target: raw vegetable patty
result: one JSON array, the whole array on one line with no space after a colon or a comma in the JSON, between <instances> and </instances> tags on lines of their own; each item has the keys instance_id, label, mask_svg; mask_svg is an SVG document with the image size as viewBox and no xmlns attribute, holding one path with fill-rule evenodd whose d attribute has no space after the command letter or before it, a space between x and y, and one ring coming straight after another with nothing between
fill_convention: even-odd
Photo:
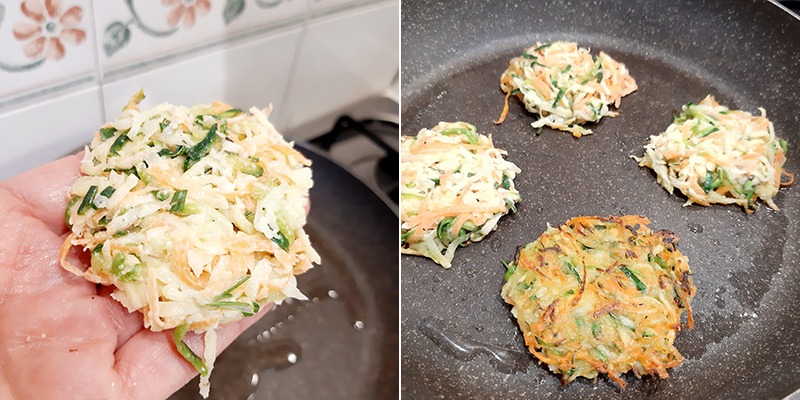
<instances>
[{"instance_id":1,"label":"raw vegetable patty","mask_svg":"<svg viewBox=\"0 0 800 400\"><path fill-rule=\"evenodd\" d=\"M310 162L288 144L268 121L266 113L254 108L248 113L221 103L185 107L163 104L141 112L137 106L144 96L141 92L134 97L117 120L100 128L87 148L80 168L84 175L73 184L65 218L71 231L61 251L62 267L90 281L115 287L112 296L132 312L141 311L145 327L155 331L175 328L175 340L178 350L202 374L201 393L207 395L207 382L215 354L214 328L256 313L263 306L289 297L305 299L294 278L320 261L303 228L308 194L312 184ZM206 332L206 361L194 354L181 340L187 331ZM68 262L66 255L73 245L91 252L91 265L85 270Z\"/></svg>"},{"instance_id":2,"label":"raw vegetable patty","mask_svg":"<svg viewBox=\"0 0 800 400\"><path fill-rule=\"evenodd\" d=\"M514 211L520 196L514 187L513 179L520 170L512 163L503 159L504 151L494 147L491 138L478 133L474 125L463 122L441 123L431 129L424 129L415 136L402 136L401 141L401 183L402 253L426 256L446 268L450 267L456 248L480 240L497 227L498 220L510 210Z\"/></svg>"},{"instance_id":3,"label":"raw vegetable patty","mask_svg":"<svg viewBox=\"0 0 800 400\"><path fill-rule=\"evenodd\" d=\"M557 229L551 227L532 243L526 245L508 267L501 296L509 303L523 333L526 346L542 362L548 364L551 371L562 375L562 382L569 382L579 377L594 378L602 372L623 388L627 385L619 376L631 370L638 377L648 374L668 378L667 369L678 365L684 360L673 344L677 333L684 327L694 327L690 304L695 292L687 260L677 249L678 238L669 231L652 232L648 227L649 219L639 216L605 217L576 217ZM681 324L681 315L685 309L688 315L688 325Z\"/></svg>"},{"instance_id":4,"label":"raw vegetable patty","mask_svg":"<svg viewBox=\"0 0 800 400\"><path fill-rule=\"evenodd\" d=\"M651 137L642 158L633 157L639 164L653 169L656 173L658 182L671 193L676 188L689 198L685 205L695 203L707 206L712 203L738 204L748 212L756 211L755 201L760 198L771 208L779 210L773 200L782 185L786 186L792 183L794 176L782 170L788 145L787 141L776 137L772 123L766 118L764 109L760 109L762 116L754 116L744 111L732 110L717 103L712 96L707 96L698 104L688 103L682 107L682 112L664 132ZM781 183L782 174L786 175L788 179Z\"/></svg>"},{"instance_id":5,"label":"raw vegetable patty","mask_svg":"<svg viewBox=\"0 0 800 400\"><path fill-rule=\"evenodd\" d=\"M590 129L580 126L587 122L598 122L604 116L614 117L618 114L610 110L611 105L618 109L622 97L631 93L637 89L636 83L624 66L601 51L598 56L590 54L588 49L578 47L576 43L567 42L537 43L533 46L524 50L520 56L511 59L509 66L501 77L501 88L507 95L503 114L497 123L501 123L508 111L508 95L514 95L522 101L528 111L538 115L539 119L531 124L535 129L545 126L570 132L577 137L593 133Z\"/></svg>"}]
</instances>

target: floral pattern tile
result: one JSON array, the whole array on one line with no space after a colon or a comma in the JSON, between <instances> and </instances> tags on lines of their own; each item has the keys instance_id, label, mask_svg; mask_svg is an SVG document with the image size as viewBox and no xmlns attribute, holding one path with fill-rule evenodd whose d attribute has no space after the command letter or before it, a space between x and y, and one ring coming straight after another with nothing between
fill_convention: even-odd
<instances>
[{"instance_id":1,"label":"floral pattern tile","mask_svg":"<svg viewBox=\"0 0 800 400\"><path fill-rule=\"evenodd\" d=\"M306 0L106 0L95 2L95 16L100 52L100 63L104 74L135 65L139 65L176 55L192 54L204 50L240 32L292 20L301 19L306 9Z\"/></svg>"},{"instance_id":2,"label":"floral pattern tile","mask_svg":"<svg viewBox=\"0 0 800 400\"><path fill-rule=\"evenodd\" d=\"M91 17L91 0L18 0L3 2L0 6L0 65L0 105L6 100L23 93L37 90L54 85L63 85L78 81L93 81L95 74L95 55L93 46L89 38L93 33L93 23Z\"/></svg>"}]
</instances>

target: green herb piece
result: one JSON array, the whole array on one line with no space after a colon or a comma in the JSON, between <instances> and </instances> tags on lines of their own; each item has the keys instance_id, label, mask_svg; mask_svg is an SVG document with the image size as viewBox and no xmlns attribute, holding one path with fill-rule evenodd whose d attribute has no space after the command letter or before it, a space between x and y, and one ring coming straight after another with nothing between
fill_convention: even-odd
<instances>
[{"instance_id":1,"label":"green herb piece","mask_svg":"<svg viewBox=\"0 0 800 400\"><path fill-rule=\"evenodd\" d=\"M657 255L652 255L648 254L649 261L653 261L661 267L662 269L667 270L668 268L666 262L661 258Z\"/></svg>"},{"instance_id":2,"label":"green herb piece","mask_svg":"<svg viewBox=\"0 0 800 400\"><path fill-rule=\"evenodd\" d=\"M565 91L564 88L560 88L552 105L554 107L556 107L558 103L561 99L563 96Z\"/></svg>"},{"instance_id":3,"label":"green herb piece","mask_svg":"<svg viewBox=\"0 0 800 400\"><path fill-rule=\"evenodd\" d=\"M219 119L224 118L231 118L240 114L244 112L240 109L234 108L235 109L230 109L221 113L215 116Z\"/></svg>"},{"instance_id":4,"label":"green herb piece","mask_svg":"<svg viewBox=\"0 0 800 400\"><path fill-rule=\"evenodd\" d=\"M75 205L80 198L81 197L77 195L73 195L70 199L65 209L64 214L64 218L65 224L68 228L72 229L72 225L70 224L70 220L71 210Z\"/></svg>"},{"instance_id":5,"label":"green herb piece","mask_svg":"<svg viewBox=\"0 0 800 400\"><path fill-rule=\"evenodd\" d=\"M127 142L131 141L128 136L123 134L118 137L117 138L112 144L109 150L109 152L110 156L114 156L119 155L119 151Z\"/></svg>"},{"instance_id":6,"label":"green herb piece","mask_svg":"<svg viewBox=\"0 0 800 400\"><path fill-rule=\"evenodd\" d=\"M573 265L568 261L567 262L566 260L562 266L562 271L566 273L567 274L572 275L578 282L582 284L582 280L580 276Z\"/></svg>"},{"instance_id":7,"label":"green herb piece","mask_svg":"<svg viewBox=\"0 0 800 400\"><path fill-rule=\"evenodd\" d=\"M112 196L116 189L114 187L110 186L109 186L104 189L104 190L100 192L100 195L104 197L109 198Z\"/></svg>"},{"instance_id":8,"label":"green herb piece","mask_svg":"<svg viewBox=\"0 0 800 400\"><path fill-rule=\"evenodd\" d=\"M204 361L191 350L186 344L183 339L188 329L188 324L183 324L175 328L173 335L174 342L178 351L186 360L190 362L199 373L203 376L208 376L208 368Z\"/></svg>"},{"instance_id":9,"label":"green herb piece","mask_svg":"<svg viewBox=\"0 0 800 400\"><path fill-rule=\"evenodd\" d=\"M700 135L701 138L707 137L709 135L715 132L719 131L719 128L715 126L705 132Z\"/></svg>"},{"instance_id":10,"label":"green herb piece","mask_svg":"<svg viewBox=\"0 0 800 400\"><path fill-rule=\"evenodd\" d=\"M543 44L534 49L534 52L539 51L551 46L553 44L551 43L547 43Z\"/></svg>"},{"instance_id":11,"label":"green herb piece","mask_svg":"<svg viewBox=\"0 0 800 400\"><path fill-rule=\"evenodd\" d=\"M479 228L472 221L468 220L462 224L460 231L460 235L458 236L461 236L461 234L475 231Z\"/></svg>"},{"instance_id":12,"label":"green herb piece","mask_svg":"<svg viewBox=\"0 0 800 400\"><path fill-rule=\"evenodd\" d=\"M648 332L646 331L642 333L642 337L646 338L649 337L654 337L655 335L654 333Z\"/></svg>"},{"instance_id":13,"label":"green herb piece","mask_svg":"<svg viewBox=\"0 0 800 400\"><path fill-rule=\"evenodd\" d=\"M707 193L716 189L724 182L721 176L711 171L708 171L705 179L702 185L704 192Z\"/></svg>"},{"instance_id":14,"label":"green herb piece","mask_svg":"<svg viewBox=\"0 0 800 400\"><path fill-rule=\"evenodd\" d=\"M147 171L147 166L145 162L139 162L135 167L137 174L140 178L143 183L148 184L152 182L153 178L151 174Z\"/></svg>"},{"instance_id":15,"label":"green herb piece","mask_svg":"<svg viewBox=\"0 0 800 400\"><path fill-rule=\"evenodd\" d=\"M592 322L591 328L592 334L594 338L599 339L599 338L602 333L602 329L600 325L596 322Z\"/></svg>"},{"instance_id":16,"label":"green herb piece","mask_svg":"<svg viewBox=\"0 0 800 400\"><path fill-rule=\"evenodd\" d=\"M129 234L131 232L128 230L124 230L122 231L118 231L113 234L113 238L114 236L115 238L125 236Z\"/></svg>"},{"instance_id":17,"label":"green herb piece","mask_svg":"<svg viewBox=\"0 0 800 400\"><path fill-rule=\"evenodd\" d=\"M160 131L163 133L163 132L171 123L171 121L166 119L163 119L159 124Z\"/></svg>"},{"instance_id":18,"label":"green herb piece","mask_svg":"<svg viewBox=\"0 0 800 400\"><path fill-rule=\"evenodd\" d=\"M510 185L511 185L510 179L507 175L503 175L501 183L501 187L504 189L510 189Z\"/></svg>"},{"instance_id":19,"label":"green herb piece","mask_svg":"<svg viewBox=\"0 0 800 400\"><path fill-rule=\"evenodd\" d=\"M414 229L410 229L412 230L409 230L404 233L402 233L401 238L401 243L406 242L413 234L415 230Z\"/></svg>"},{"instance_id":20,"label":"green herb piece","mask_svg":"<svg viewBox=\"0 0 800 400\"><path fill-rule=\"evenodd\" d=\"M625 266L620 267L620 268L627 277L631 279L634 283L636 287L640 292L644 293L648 290L647 289L643 282L630 270Z\"/></svg>"},{"instance_id":21,"label":"green herb piece","mask_svg":"<svg viewBox=\"0 0 800 400\"><path fill-rule=\"evenodd\" d=\"M565 73L569 72L571 69L571 63L569 66L568 64L566 68L564 68L562 72Z\"/></svg>"},{"instance_id":22,"label":"green herb piece","mask_svg":"<svg viewBox=\"0 0 800 400\"><path fill-rule=\"evenodd\" d=\"M284 234L280 231L278 231L275 238L274 236L272 239L273 243L274 242L281 248L285 251L288 251L290 244L291 244Z\"/></svg>"},{"instance_id":23,"label":"green herb piece","mask_svg":"<svg viewBox=\"0 0 800 400\"><path fill-rule=\"evenodd\" d=\"M450 232L455 219L454 217L448 217L443 219L438 223L437 228L437 236L442 243L446 246L450 244L454 239Z\"/></svg>"},{"instance_id":24,"label":"green herb piece","mask_svg":"<svg viewBox=\"0 0 800 400\"><path fill-rule=\"evenodd\" d=\"M446 130L440 132L440 134L447 136L454 135L462 135L466 136L470 144L477 144L478 140L477 133L475 129L463 128L454 128Z\"/></svg>"},{"instance_id":25,"label":"green herb piece","mask_svg":"<svg viewBox=\"0 0 800 400\"><path fill-rule=\"evenodd\" d=\"M208 155L212 147L217 140L218 136L216 133L218 128L217 124L211 125L211 127L207 135L199 142L194 146L188 149L186 152L187 157L184 163L184 171L188 170L192 166L205 156Z\"/></svg>"},{"instance_id":26,"label":"green herb piece","mask_svg":"<svg viewBox=\"0 0 800 400\"><path fill-rule=\"evenodd\" d=\"M600 349L596 348L595 347L595 352L598 358L604 362L606 362L608 361L607 357Z\"/></svg>"},{"instance_id":27,"label":"green herb piece","mask_svg":"<svg viewBox=\"0 0 800 400\"><path fill-rule=\"evenodd\" d=\"M252 304L248 303L231 301L217 301L211 302L205 304L206 306L233 309L245 313L251 313L252 316L253 307Z\"/></svg>"},{"instance_id":28,"label":"green herb piece","mask_svg":"<svg viewBox=\"0 0 800 400\"><path fill-rule=\"evenodd\" d=\"M505 199L504 201L507 209L514 213L517 211L514 201L510 199Z\"/></svg>"},{"instance_id":29,"label":"green herb piece","mask_svg":"<svg viewBox=\"0 0 800 400\"><path fill-rule=\"evenodd\" d=\"M188 191L186 190L177 190L171 199L170 206L171 204L170 212L175 213L179 213L184 210L185 202Z\"/></svg>"},{"instance_id":30,"label":"green herb piece","mask_svg":"<svg viewBox=\"0 0 800 400\"><path fill-rule=\"evenodd\" d=\"M783 139L780 139L779 142L780 146L782 149L785 154L788 150L788 144L787 140Z\"/></svg>"},{"instance_id":31,"label":"green herb piece","mask_svg":"<svg viewBox=\"0 0 800 400\"><path fill-rule=\"evenodd\" d=\"M182 145L178 145L174 148L176 149L171 150L168 148L162 148L158 153L159 156L167 156L171 158L174 158L180 155L186 154L187 150L188 152L188 147Z\"/></svg>"},{"instance_id":32,"label":"green herb piece","mask_svg":"<svg viewBox=\"0 0 800 400\"><path fill-rule=\"evenodd\" d=\"M145 95L142 88L137 93L132 96L127 104L123 107L123 111L125 111L129 109L135 109L142 100L145 99Z\"/></svg>"},{"instance_id":33,"label":"green herb piece","mask_svg":"<svg viewBox=\"0 0 800 400\"><path fill-rule=\"evenodd\" d=\"M520 56L521 57L527 59L531 59L535 60L538 59L538 56L534 55L528 53L523 51Z\"/></svg>"},{"instance_id":34,"label":"green herb piece","mask_svg":"<svg viewBox=\"0 0 800 400\"><path fill-rule=\"evenodd\" d=\"M514 96L515 95L520 94L521 92L519 88L515 89L513 89L510 93L510 95Z\"/></svg>"},{"instance_id":35,"label":"green herb piece","mask_svg":"<svg viewBox=\"0 0 800 400\"><path fill-rule=\"evenodd\" d=\"M431 179L431 181L433 181L435 185L435 186L439 186L440 184L440 178L434 178L436 179Z\"/></svg>"},{"instance_id":36,"label":"green herb piece","mask_svg":"<svg viewBox=\"0 0 800 400\"><path fill-rule=\"evenodd\" d=\"M88 190L86 194L80 204L77 211L78 215L83 215L90 207L94 207L93 202L95 197L97 193L98 187L95 185L91 185Z\"/></svg>"},{"instance_id":37,"label":"green herb piece","mask_svg":"<svg viewBox=\"0 0 800 400\"><path fill-rule=\"evenodd\" d=\"M244 158L236 154L232 153L227 153L226 160L235 168L243 173L258 177L262 176L264 172L263 168L254 162Z\"/></svg>"},{"instance_id":38,"label":"green herb piece","mask_svg":"<svg viewBox=\"0 0 800 400\"><path fill-rule=\"evenodd\" d=\"M239 287L252 277L248 274L243 276L235 283L230 287L218 295L213 298L214 301L217 301L232 297L231 292Z\"/></svg>"},{"instance_id":39,"label":"green herb piece","mask_svg":"<svg viewBox=\"0 0 800 400\"><path fill-rule=\"evenodd\" d=\"M165 199L169 198L169 193L170 191L166 189L163 189L159 190L155 190L151 191L151 193L157 200L162 201L167 200Z\"/></svg>"},{"instance_id":40,"label":"green herb piece","mask_svg":"<svg viewBox=\"0 0 800 400\"><path fill-rule=\"evenodd\" d=\"M501 261L506 268L506 271L504 275L504 281L508 281L512 275L516 270L517 266L513 263L506 262L506 261L501 259L500 261Z\"/></svg>"},{"instance_id":41,"label":"green herb piece","mask_svg":"<svg viewBox=\"0 0 800 400\"><path fill-rule=\"evenodd\" d=\"M114 135L117 131L117 129L113 127L104 127L99 129L100 137L101 135L102 140L106 140L114 136Z\"/></svg>"}]
</instances>

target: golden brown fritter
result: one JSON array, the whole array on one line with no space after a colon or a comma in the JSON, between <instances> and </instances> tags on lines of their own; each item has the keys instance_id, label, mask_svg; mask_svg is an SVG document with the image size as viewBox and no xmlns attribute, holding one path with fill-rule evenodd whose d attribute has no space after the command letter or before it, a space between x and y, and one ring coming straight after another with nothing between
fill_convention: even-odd
<instances>
[{"instance_id":1,"label":"golden brown fritter","mask_svg":"<svg viewBox=\"0 0 800 400\"><path fill-rule=\"evenodd\" d=\"M637 377L648 374L668 378L667 369L679 365L683 358L673 344L677 333L684 328L694 326L690 303L696 292L686 258L676 248L678 237L666 230L653 232L647 226L651 221L641 216L605 217L575 217L559 228L550 228L535 241L520 251L515 262L509 265L502 296L509 303L523 333L526 345L539 360L549 365L551 371L562 375L562 382L569 382L580 376L593 379L600 373L605 373L622 388L626 386L620 375L632 370ZM681 324L681 315L686 309L688 316L686 325Z\"/></svg>"}]
</instances>

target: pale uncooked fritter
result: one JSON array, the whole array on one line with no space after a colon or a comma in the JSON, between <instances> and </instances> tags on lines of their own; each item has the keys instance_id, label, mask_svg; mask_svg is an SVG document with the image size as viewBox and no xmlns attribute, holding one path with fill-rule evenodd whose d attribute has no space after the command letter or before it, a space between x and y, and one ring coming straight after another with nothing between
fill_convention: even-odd
<instances>
[{"instance_id":1,"label":"pale uncooked fritter","mask_svg":"<svg viewBox=\"0 0 800 400\"><path fill-rule=\"evenodd\" d=\"M494 229L502 216L515 209L515 202L521 201L512 181L520 171L514 164L503 159L505 152L494 147L490 137L478 133L476 127L465 122L441 123L431 129L424 129L415 136L402 136L401 141L401 214L402 224L401 253L426 256L446 268L450 267L457 248L482 239Z\"/></svg>"},{"instance_id":2,"label":"pale uncooked fritter","mask_svg":"<svg viewBox=\"0 0 800 400\"><path fill-rule=\"evenodd\" d=\"M570 132L577 137L593 133L582 125L588 122L598 122L604 116L613 117L618 114L609 107L618 108L623 97L638 89L636 83L624 65L616 61L602 51L596 56L591 54L587 48L579 48L575 42L560 42L538 43L523 51L521 55L510 60L508 68L501 76L501 88L508 96L515 95L525 106L528 111L536 115L540 118L531 124L535 128L548 127ZM506 103L503 115L498 123L502 122L508 109L508 104Z\"/></svg>"},{"instance_id":3,"label":"pale uncooked fritter","mask_svg":"<svg viewBox=\"0 0 800 400\"><path fill-rule=\"evenodd\" d=\"M288 298L306 298L297 288L296 277L320 261L303 228L312 178L309 161L287 143L268 121L266 112L253 108L248 113L221 103L186 107L162 104L141 112L137 104L144 98L141 92L133 98L117 120L101 127L86 150L80 167L83 174L72 186L65 218L71 231L62 248L61 261L64 268L93 282L116 287L112 295L130 311L143 313L145 327L155 331L175 328L175 342L180 353L197 368L201 375L201 392L206 397L216 346L213 328L256 313L262 306ZM186 331L206 332L205 362L182 342ZM67 261L67 254L74 245L91 252L91 265L85 270Z\"/></svg>"},{"instance_id":4,"label":"pale uncooked fritter","mask_svg":"<svg viewBox=\"0 0 800 400\"><path fill-rule=\"evenodd\" d=\"M758 198L777 211L778 207L773 200L781 186L789 186L794 176L783 170L788 146L787 141L776 137L772 123L767 119L765 109L760 109L762 116L754 116L746 111L732 110L719 104L709 95L697 104L689 103L682 107L682 111L667 128L664 132L650 137L650 141L645 147L645 153L642 158L634 157L640 165L653 169L660 184L671 193L677 189L687 197L686 206L695 203L707 206L712 203L738 204L748 212L754 212ZM782 182L782 174L789 178Z\"/></svg>"}]
</instances>

